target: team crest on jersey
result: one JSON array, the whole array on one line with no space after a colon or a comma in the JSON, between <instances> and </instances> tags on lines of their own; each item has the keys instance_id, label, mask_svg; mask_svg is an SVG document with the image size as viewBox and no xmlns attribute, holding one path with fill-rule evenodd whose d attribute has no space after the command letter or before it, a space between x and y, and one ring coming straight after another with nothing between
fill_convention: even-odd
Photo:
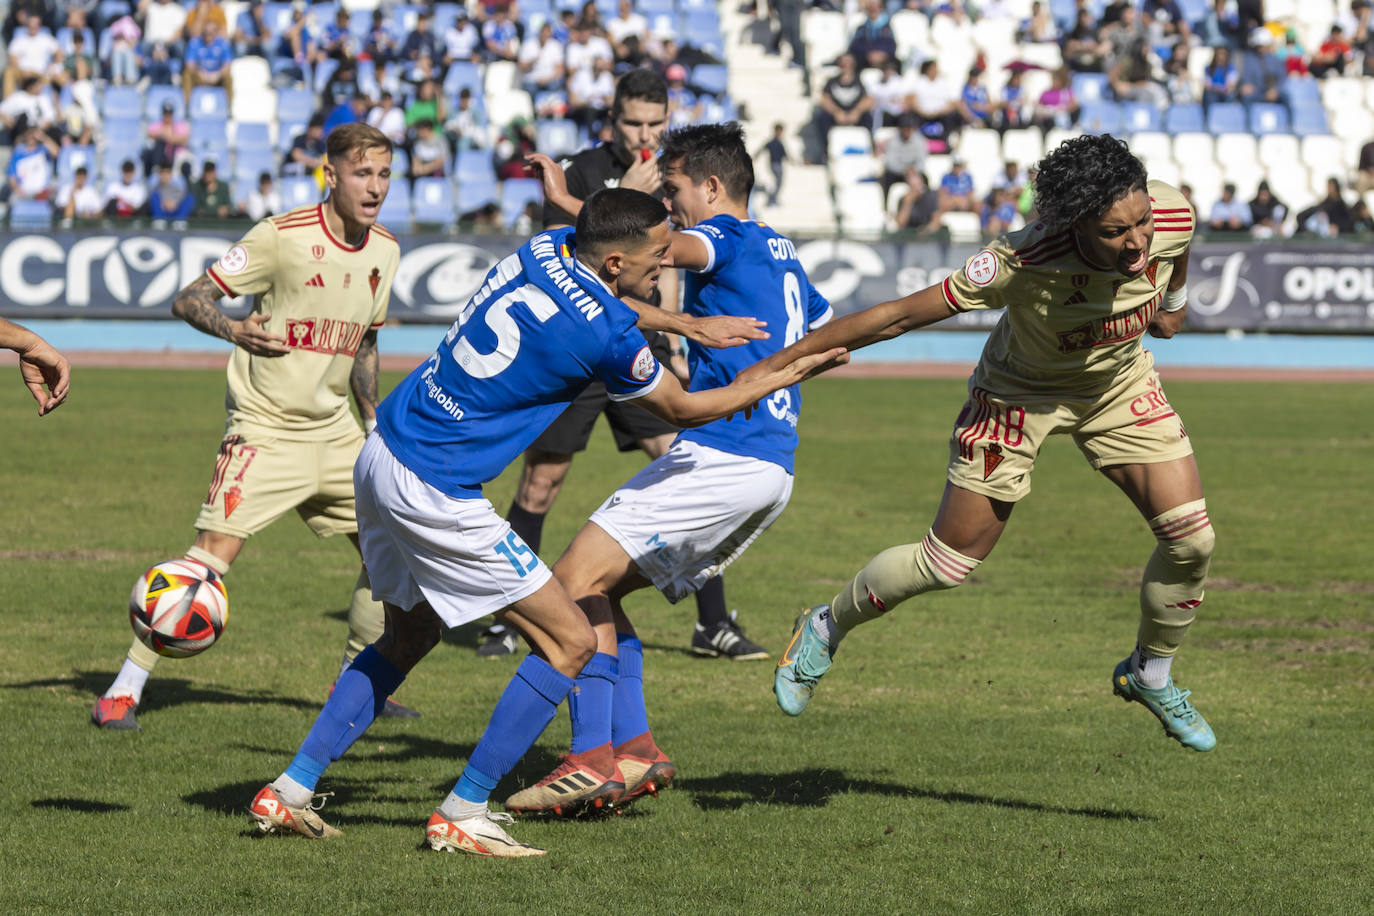
<instances>
[{"instance_id":1,"label":"team crest on jersey","mask_svg":"<svg viewBox=\"0 0 1374 916\"><path fill-rule=\"evenodd\" d=\"M970 259L965 266L965 274L967 279L976 286L985 287L995 279L998 271L998 263L995 255L990 249L984 249Z\"/></svg>"},{"instance_id":2,"label":"team crest on jersey","mask_svg":"<svg viewBox=\"0 0 1374 916\"><path fill-rule=\"evenodd\" d=\"M1004 459L1003 450L1001 444L993 443L983 447L984 471L984 480L987 480Z\"/></svg>"},{"instance_id":3,"label":"team crest on jersey","mask_svg":"<svg viewBox=\"0 0 1374 916\"><path fill-rule=\"evenodd\" d=\"M225 492L224 499L224 514L227 519L240 503L242 497L241 490L237 485Z\"/></svg>"},{"instance_id":4,"label":"team crest on jersey","mask_svg":"<svg viewBox=\"0 0 1374 916\"><path fill-rule=\"evenodd\" d=\"M1077 273L1072 276L1072 285L1077 289L1082 289L1089 283L1089 275L1085 273Z\"/></svg>"},{"instance_id":5,"label":"team crest on jersey","mask_svg":"<svg viewBox=\"0 0 1374 916\"><path fill-rule=\"evenodd\" d=\"M219 270L224 274L233 275L241 273L249 265L249 255L247 249L241 244L232 247L223 255L218 263Z\"/></svg>"},{"instance_id":6,"label":"team crest on jersey","mask_svg":"<svg viewBox=\"0 0 1374 916\"><path fill-rule=\"evenodd\" d=\"M1158 257L1149 261L1145 273L1152 287L1156 281L1156 275L1159 262Z\"/></svg>"},{"instance_id":7,"label":"team crest on jersey","mask_svg":"<svg viewBox=\"0 0 1374 916\"><path fill-rule=\"evenodd\" d=\"M320 261L324 260L325 250L324 245L316 244L311 247L312 256L315 261Z\"/></svg>"},{"instance_id":8,"label":"team crest on jersey","mask_svg":"<svg viewBox=\"0 0 1374 916\"><path fill-rule=\"evenodd\" d=\"M632 365L631 374L634 379L641 382L648 381L652 376L656 367L656 361L648 346L644 346L637 354Z\"/></svg>"},{"instance_id":9,"label":"team crest on jersey","mask_svg":"<svg viewBox=\"0 0 1374 916\"><path fill-rule=\"evenodd\" d=\"M375 297L381 279L379 269L375 266L368 277L369 286L374 297Z\"/></svg>"}]
</instances>

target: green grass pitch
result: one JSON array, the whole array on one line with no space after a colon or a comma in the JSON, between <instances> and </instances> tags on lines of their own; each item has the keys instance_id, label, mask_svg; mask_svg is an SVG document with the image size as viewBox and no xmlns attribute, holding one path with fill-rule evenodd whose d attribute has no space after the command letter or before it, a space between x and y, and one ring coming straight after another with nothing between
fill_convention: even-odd
<instances>
[{"instance_id":1,"label":"green grass pitch","mask_svg":"<svg viewBox=\"0 0 1374 916\"><path fill-rule=\"evenodd\" d=\"M681 785L606 821L517 821L515 836L550 849L548 858L508 863L422 850L422 824L458 776L515 661L477 659L472 629L449 634L399 692L424 718L378 722L324 778L325 816L345 834L327 843L257 835L244 811L255 790L282 770L309 727L336 672L356 560L346 540L319 541L289 516L250 542L228 578L231 615L222 643L201 657L159 665L140 711L143 734L107 733L90 726L89 706L115 673L130 639L125 597L138 572L186 548L222 428L222 373L77 370L71 403L42 421L12 375L0 395L0 744L0 897L9 912L616 913L1357 913L1374 911L1370 762L1374 755L1374 575L1371 571L1374 388L1348 384L1165 382L1195 441L1219 542L1207 598L1174 672L1216 729L1219 748L1201 756L1168 741L1151 715L1110 695L1109 672L1134 642L1138 577L1153 542L1134 509L1061 438L1053 440L1000 546L964 588L912 601L849 637L807 714L792 721L774 707L770 664L697 660L686 651L694 610L642 592L628 604L646 642L646 686L657 739L681 767ZM881 547L920 539L939 500L949 427L964 395L962 381L823 379L807 385L796 491L784 517L726 575L728 594L749 634L777 653L798 607L826 599ZM546 529L544 557L551 561L598 502L641 465L599 433L574 470ZM563 713L496 793L498 799L551 769L569 734ZM513 488L510 472L488 489L503 512Z\"/></svg>"}]
</instances>

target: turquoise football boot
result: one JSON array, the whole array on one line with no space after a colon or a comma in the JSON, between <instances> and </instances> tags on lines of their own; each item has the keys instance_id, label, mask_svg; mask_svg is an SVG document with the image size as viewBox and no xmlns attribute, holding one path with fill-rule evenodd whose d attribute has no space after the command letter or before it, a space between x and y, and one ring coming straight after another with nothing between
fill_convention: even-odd
<instances>
[{"instance_id":1,"label":"turquoise football boot","mask_svg":"<svg viewBox=\"0 0 1374 916\"><path fill-rule=\"evenodd\" d=\"M1191 691L1178 689L1171 678L1163 688L1149 688L1142 683L1130 672L1129 657L1116 666L1112 678L1114 693L1129 702L1134 701L1143 705L1160 720L1166 734L1186 747L1201 752L1210 751L1217 745L1214 733L1203 717L1188 700Z\"/></svg>"},{"instance_id":2,"label":"turquoise football boot","mask_svg":"<svg viewBox=\"0 0 1374 916\"><path fill-rule=\"evenodd\" d=\"M775 669L774 692L779 706L788 715L799 716L805 709L819 680L830 668L834 652L826 641L817 635L810 622L815 615L829 612L831 606L823 604L813 607L799 615L794 624L794 632Z\"/></svg>"}]
</instances>

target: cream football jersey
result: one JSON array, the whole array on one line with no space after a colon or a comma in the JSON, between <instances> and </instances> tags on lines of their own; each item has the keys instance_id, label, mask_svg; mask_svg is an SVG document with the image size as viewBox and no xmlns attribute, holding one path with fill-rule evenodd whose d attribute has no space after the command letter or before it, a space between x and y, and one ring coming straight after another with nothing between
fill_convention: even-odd
<instances>
[{"instance_id":1,"label":"cream football jersey","mask_svg":"<svg viewBox=\"0 0 1374 916\"><path fill-rule=\"evenodd\" d=\"M278 357L255 356L235 347L229 363L227 402L230 432L238 422L268 427L285 436L329 437L354 424L348 405L349 378L355 356L365 332L384 323L401 250L395 236L375 224L356 248L335 237L325 225L323 203L264 219L208 269L208 275L227 296L252 295L254 314L270 314L265 330L283 338L291 353Z\"/></svg>"},{"instance_id":2,"label":"cream football jersey","mask_svg":"<svg viewBox=\"0 0 1374 916\"><path fill-rule=\"evenodd\" d=\"M1150 181L1147 188L1153 209L1154 231L1145 271L1133 278L1088 265L1080 254L1071 230L1050 231L1039 221L997 239L944 281L943 292L952 310L1005 309L986 344L971 384L1003 396L1093 397L1124 376L1147 372L1153 361L1140 339L1159 308L1177 259L1186 254L1194 230L1193 210L1178 190L1163 182Z\"/></svg>"}]
</instances>

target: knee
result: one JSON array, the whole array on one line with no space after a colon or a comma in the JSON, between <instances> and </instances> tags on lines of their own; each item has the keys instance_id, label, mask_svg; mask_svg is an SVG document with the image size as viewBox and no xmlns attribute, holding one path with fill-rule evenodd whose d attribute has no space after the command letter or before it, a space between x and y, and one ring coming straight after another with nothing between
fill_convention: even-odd
<instances>
[{"instance_id":1,"label":"knee","mask_svg":"<svg viewBox=\"0 0 1374 916\"><path fill-rule=\"evenodd\" d=\"M1181 537L1170 539L1159 538L1161 549L1173 566L1189 569L1205 569L1210 562L1215 546L1215 533L1209 521L1197 529Z\"/></svg>"},{"instance_id":2,"label":"knee","mask_svg":"<svg viewBox=\"0 0 1374 916\"><path fill-rule=\"evenodd\" d=\"M593 657L597 648L596 634L584 617L578 620L576 625L569 626L555 636L555 643L549 653L548 663L561 672L571 677L575 677Z\"/></svg>"},{"instance_id":3,"label":"knee","mask_svg":"<svg viewBox=\"0 0 1374 916\"><path fill-rule=\"evenodd\" d=\"M428 604L423 603L408 611L402 611L387 605L385 630L377 643L378 648L400 671L407 672L438 644L442 635L443 624Z\"/></svg>"}]
</instances>

